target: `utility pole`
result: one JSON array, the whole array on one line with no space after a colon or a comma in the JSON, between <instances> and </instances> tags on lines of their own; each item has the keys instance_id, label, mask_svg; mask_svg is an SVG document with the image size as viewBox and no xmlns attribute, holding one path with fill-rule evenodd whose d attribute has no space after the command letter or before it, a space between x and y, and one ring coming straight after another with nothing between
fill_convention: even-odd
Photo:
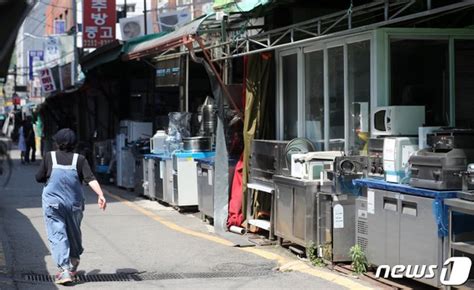
<instances>
[{"instance_id":1,"label":"utility pole","mask_svg":"<svg viewBox=\"0 0 474 290\"><path fill-rule=\"evenodd\" d=\"M146 4L147 0L145 0L143 1L144 5L144 12L143 10L144 14L144 35L147 35L147 6Z\"/></svg>"},{"instance_id":2,"label":"utility pole","mask_svg":"<svg viewBox=\"0 0 474 290\"><path fill-rule=\"evenodd\" d=\"M127 16L127 0L124 0L124 6L123 10L124 8L123 15L125 19Z\"/></svg>"},{"instance_id":3,"label":"utility pole","mask_svg":"<svg viewBox=\"0 0 474 290\"><path fill-rule=\"evenodd\" d=\"M14 94L16 94L17 82L17 65L15 64L13 68L14 82Z\"/></svg>"},{"instance_id":4,"label":"utility pole","mask_svg":"<svg viewBox=\"0 0 474 290\"><path fill-rule=\"evenodd\" d=\"M74 86L77 79L77 68L78 58L77 37L78 33L77 16L77 0L72 0L73 10L72 8L73 16L73 23L74 27L73 40L73 52L74 57L73 58L71 71L72 79L72 85Z\"/></svg>"},{"instance_id":5,"label":"utility pole","mask_svg":"<svg viewBox=\"0 0 474 290\"><path fill-rule=\"evenodd\" d=\"M12 100L14 105L14 110L17 110L17 105L18 99L17 101L18 96L16 91L17 85L17 65L15 64L13 68L14 82L14 89L13 87L14 92L12 96Z\"/></svg>"}]
</instances>

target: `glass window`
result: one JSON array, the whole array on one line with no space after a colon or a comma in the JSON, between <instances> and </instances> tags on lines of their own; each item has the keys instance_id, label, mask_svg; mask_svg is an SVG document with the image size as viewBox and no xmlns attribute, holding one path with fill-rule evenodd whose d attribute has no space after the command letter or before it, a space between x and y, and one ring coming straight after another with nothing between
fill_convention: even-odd
<instances>
[{"instance_id":1,"label":"glass window","mask_svg":"<svg viewBox=\"0 0 474 290\"><path fill-rule=\"evenodd\" d=\"M349 126L350 130L348 142L351 153L357 154L366 153L367 149L366 145L370 134L370 41L366 41L348 44L348 84L349 106L350 110L349 115Z\"/></svg>"},{"instance_id":2,"label":"glass window","mask_svg":"<svg viewBox=\"0 0 474 290\"><path fill-rule=\"evenodd\" d=\"M448 61L449 51L448 40L412 40L392 39L390 50L390 73L391 79L390 94L390 105L423 105L426 107L425 116L427 126L445 126L449 125L449 113L450 109L449 90L449 70Z\"/></svg>"},{"instance_id":3,"label":"glass window","mask_svg":"<svg viewBox=\"0 0 474 290\"><path fill-rule=\"evenodd\" d=\"M455 121L456 127L463 128L474 128L474 114L472 113L474 106L474 40L455 40Z\"/></svg>"},{"instance_id":4,"label":"glass window","mask_svg":"<svg viewBox=\"0 0 474 290\"><path fill-rule=\"evenodd\" d=\"M297 62L297 54L291 54L293 55L282 56L282 65L283 75L282 79L283 93L283 129L284 127L283 136L283 140L290 140L297 137L298 133L297 127L298 123L298 104L297 100L298 94Z\"/></svg>"},{"instance_id":5,"label":"glass window","mask_svg":"<svg viewBox=\"0 0 474 290\"><path fill-rule=\"evenodd\" d=\"M318 150L324 150L324 61L323 63L324 57L323 51L314 51L305 55L305 68L306 66L305 79L305 137L311 140L316 146Z\"/></svg>"},{"instance_id":6,"label":"glass window","mask_svg":"<svg viewBox=\"0 0 474 290\"><path fill-rule=\"evenodd\" d=\"M344 151L344 63L343 46L328 49L328 57L329 99L329 151L338 150Z\"/></svg>"}]
</instances>

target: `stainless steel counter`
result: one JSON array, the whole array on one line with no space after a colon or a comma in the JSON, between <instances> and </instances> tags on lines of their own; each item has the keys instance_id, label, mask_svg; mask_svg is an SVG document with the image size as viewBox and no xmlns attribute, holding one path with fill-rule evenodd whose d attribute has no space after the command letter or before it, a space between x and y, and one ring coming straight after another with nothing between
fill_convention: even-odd
<instances>
[{"instance_id":1,"label":"stainless steel counter","mask_svg":"<svg viewBox=\"0 0 474 290\"><path fill-rule=\"evenodd\" d=\"M309 242L317 243L317 202L318 182L298 179L279 175L275 175L273 178L275 184L274 219L275 235L279 238L279 242L285 239L305 247L309 246Z\"/></svg>"}]
</instances>

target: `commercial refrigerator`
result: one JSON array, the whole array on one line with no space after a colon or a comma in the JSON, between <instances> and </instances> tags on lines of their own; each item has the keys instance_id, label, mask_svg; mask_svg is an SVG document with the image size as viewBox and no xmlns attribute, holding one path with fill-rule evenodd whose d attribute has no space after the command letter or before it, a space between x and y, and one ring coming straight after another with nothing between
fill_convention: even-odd
<instances>
[{"instance_id":1,"label":"commercial refrigerator","mask_svg":"<svg viewBox=\"0 0 474 290\"><path fill-rule=\"evenodd\" d=\"M318 219L317 206L317 195L319 182L278 175L274 175L273 180L275 187L275 201L273 217L274 225L274 232L277 237L280 244L283 240L287 240L307 248L312 243L317 244L317 223Z\"/></svg>"},{"instance_id":2,"label":"commercial refrigerator","mask_svg":"<svg viewBox=\"0 0 474 290\"><path fill-rule=\"evenodd\" d=\"M126 137L123 133L116 136L116 154L117 172L117 176L116 180L117 182L117 186L128 189L133 189L135 186L134 177L135 163L135 159L131 147L128 147L126 143Z\"/></svg>"},{"instance_id":3,"label":"commercial refrigerator","mask_svg":"<svg viewBox=\"0 0 474 290\"><path fill-rule=\"evenodd\" d=\"M135 183L134 178L135 176L135 158L133 154L132 149L129 144L142 138L149 138L152 134L152 123L142 122L138 122L127 120L120 121L119 133L116 137L116 153L117 171L116 175L117 186L129 189L135 189Z\"/></svg>"},{"instance_id":4,"label":"commercial refrigerator","mask_svg":"<svg viewBox=\"0 0 474 290\"><path fill-rule=\"evenodd\" d=\"M153 124L150 122L140 122L128 120L121 120L119 126L120 126L119 131L120 134L124 134L128 143L136 141L140 139L147 139L153 137Z\"/></svg>"},{"instance_id":5,"label":"commercial refrigerator","mask_svg":"<svg viewBox=\"0 0 474 290\"><path fill-rule=\"evenodd\" d=\"M197 163L198 196L198 209L205 217L214 218L214 195L215 173L215 163L214 156L210 158L199 158L195 159ZM229 191L230 191L234 174L236 164L238 160L230 159L228 163L228 167L229 171L228 175L229 179Z\"/></svg>"},{"instance_id":6,"label":"commercial refrigerator","mask_svg":"<svg viewBox=\"0 0 474 290\"><path fill-rule=\"evenodd\" d=\"M164 169L162 161L162 155L154 157L154 176L153 176L155 187L155 195L154 197L156 200L163 201L164 193L164 184L163 180L164 176Z\"/></svg>"},{"instance_id":7,"label":"commercial refrigerator","mask_svg":"<svg viewBox=\"0 0 474 290\"><path fill-rule=\"evenodd\" d=\"M169 155L165 155L161 157L160 165L160 169L163 169L163 201L168 204L170 205L174 205L174 197L173 174L173 160L171 156Z\"/></svg>"},{"instance_id":8,"label":"commercial refrigerator","mask_svg":"<svg viewBox=\"0 0 474 290\"><path fill-rule=\"evenodd\" d=\"M369 188L367 192L367 207L368 237L367 254L368 262L374 265L438 265L434 279L418 279L418 281L440 288L439 281L440 270L444 260L444 238L438 234L438 226L434 208L436 199L430 197L405 194L395 191Z\"/></svg>"},{"instance_id":9,"label":"commercial refrigerator","mask_svg":"<svg viewBox=\"0 0 474 290\"><path fill-rule=\"evenodd\" d=\"M212 218L214 217L214 186L215 182L214 165L214 158L205 158L203 159L196 159L197 163L197 169L198 191L198 209L204 216Z\"/></svg>"},{"instance_id":10,"label":"commercial refrigerator","mask_svg":"<svg viewBox=\"0 0 474 290\"><path fill-rule=\"evenodd\" d=\"M173 155L173 180L174 196L173 205L179 207L198 206L197 180L197 175L196 158L205 158L214 156L216 152L175 152Z\"/></svg>"}]
</instances>

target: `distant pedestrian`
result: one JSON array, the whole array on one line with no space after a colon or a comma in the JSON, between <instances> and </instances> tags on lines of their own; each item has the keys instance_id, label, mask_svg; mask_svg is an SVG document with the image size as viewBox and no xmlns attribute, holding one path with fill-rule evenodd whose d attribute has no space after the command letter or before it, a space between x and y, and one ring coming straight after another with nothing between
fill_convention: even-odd
<instances>
[{"instance_id":1,"label":"distant pedestrian","mask_svg":"<svg viewBox=\"0 0 474 290\"><path fill-rule=\"evenodd\" d=\"M31 162L35 163L36 159L35 157L36 155L36 143L35 134L32 121L32 117L28 116L24 122L23 125L23 130L26 146L25 161L27 164L30 163L30 151L31 153Z\"/></svg>"},{"instance_id":2,"label":"distant pedestrian","mask_svg":"<svg viewBox=\"0 0 474 290\"><path fill-rule=\"evenodd\" d=\"M82 245L81 224L84 208L84 198L82 186L83 181L87 183L98 196L98 205L101 210L106 210L106 200L99 184L96 180L85 157L73 152L77 140L74 132L69 129L61 129L54 135L54 140L60 150L47 153L44 158L36 175L36 181L46 184L43 190L42 199L43 212L53 258L59 269L55 282L59 284L67 284L72 282L76 273L83 250Z\"/></svg>"},{"instance_id":3,"label":"distant pedestrian","mask_svg":"<svg viewBox=\"0 0 474 290\"><path fill-rule=\"evenodd\" d=\"M21 165L25 163L26 145L24 134L24 129L23 124L22 124L19 129L19 135L18 148L20 152Z\"/></svg>"}]
</instances>

